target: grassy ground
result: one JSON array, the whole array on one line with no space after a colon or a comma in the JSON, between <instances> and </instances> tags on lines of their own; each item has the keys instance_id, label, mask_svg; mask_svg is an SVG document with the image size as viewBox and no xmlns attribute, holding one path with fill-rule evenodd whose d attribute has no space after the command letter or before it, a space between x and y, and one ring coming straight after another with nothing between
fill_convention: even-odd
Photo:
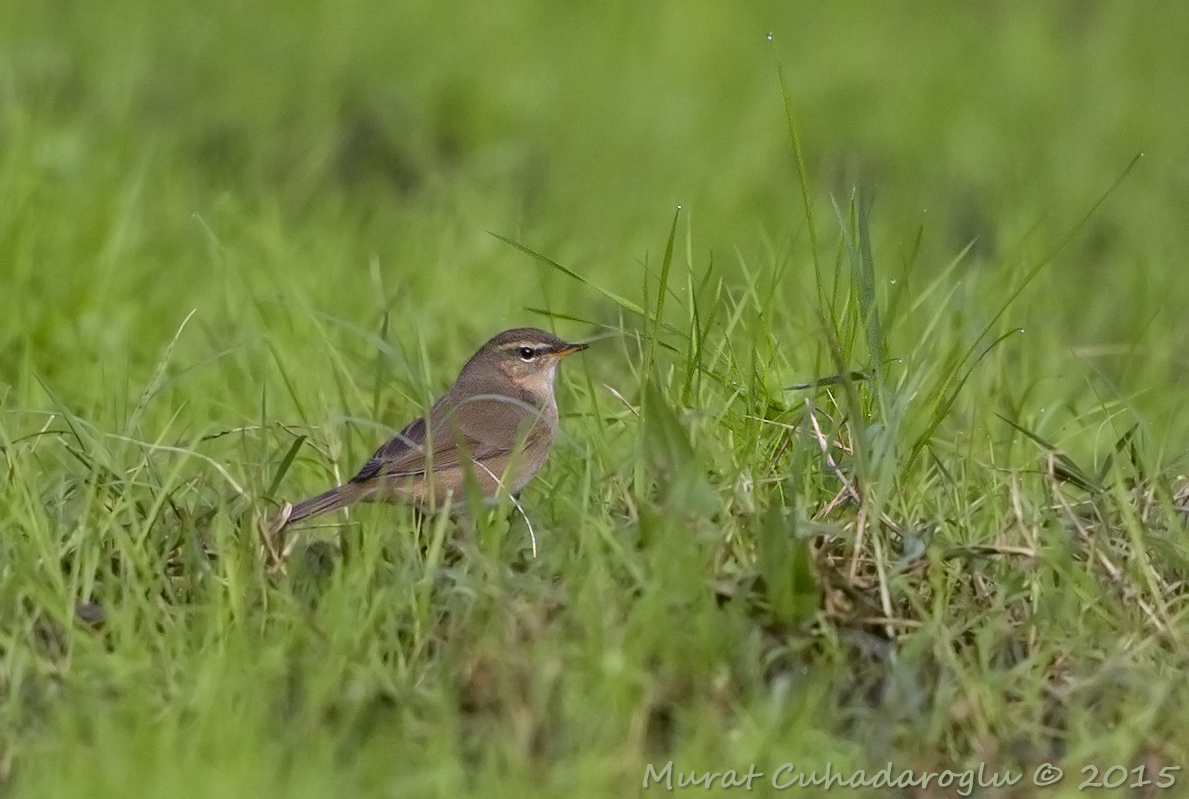
<instances>
[{"instance_id":1,"label":"grassy ground","mask_svg":"<svg viewBox=\"0 0 1189 799\"><path fill-rule=\"evenodd\" d=\"M169 0L60 5L0 0L0 662L0 791L6 796L636 795L651 764L685 773L759 770L762 793L778 768L1007 771L1025 775L1010 796L1071 796L1087 777L1156 781L1161 768L1189 766L1185 528L1187 305L1189 110L1182 102L1189 14L1173 4L905 5L667 2L570 8L517 0L478 9L473 3L189 4ZM283 570L269 564L256 525L279 506L340 481L450 383L466 356L493 332L525 323L598 344L565 364L559 382L563 433L545 469L521 496L541 548L533 560L525 521L507 508L469 520L417 522L405 508L367 507L299 531ZM829 795L954 796L955 786L896 790L834 787ZM1035 788L1034 772L1047 761L1066 769L1059 787ZM791 388L852 371L862 379Z\"/></svg>"}]
</instances>

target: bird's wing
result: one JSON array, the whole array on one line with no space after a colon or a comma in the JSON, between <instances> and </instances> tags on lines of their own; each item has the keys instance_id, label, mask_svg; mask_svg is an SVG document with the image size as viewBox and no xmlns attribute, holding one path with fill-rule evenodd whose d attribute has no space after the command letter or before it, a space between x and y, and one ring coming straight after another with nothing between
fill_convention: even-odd
<instances>
[{"instance_id":1,"label":"bird's wing","mask_svg":"<svg viewBox=\"0 0 1189 799\"><path fill-rule=\"evenodd\" d=\"M510 455L514 447L521 448L543 435L551 435L551 426L543 418L540 411L533 409L522 400L493 393L480 395L456 403L448 394L431 409L429 418L439 419L432 432L431 456L434 470L439 471L459 466L464 449L471 461L479 463ZM422 418L413 422L379 449L350 482L362 482L371 480L381 473L393 477L418 477L426 472L426 419ZM510 436L508 432L519 430L528 434L526 439ZM532 429L524 430L526 423Z\"/></svg>"},{"instance_id":2,"label":"bird's wing","mask_svg":"<svg viewBox=\"0 0 1189 799\"><path fill-rule=\"evenodd\" d=\"M351 481L356 483L369 481L381 473L393 477L416 477L426 472L426 426L423 418L415 421L379 448ZM433 437L431 450L433 469L440 470L460 465L460 448L455 444L460 442L473 461L480 461L506 454L509 450L459 431L452 436L450 429L437 429Z\"/></svg>"}]
</instances>

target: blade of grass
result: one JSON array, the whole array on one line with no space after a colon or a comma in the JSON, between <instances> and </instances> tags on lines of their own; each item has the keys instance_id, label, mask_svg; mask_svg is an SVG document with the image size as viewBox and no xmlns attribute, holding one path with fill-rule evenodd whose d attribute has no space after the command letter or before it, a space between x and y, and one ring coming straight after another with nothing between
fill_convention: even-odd
<instances>
[{"instance_id":1,"label":"blade of grass","mask_svg":"<svg viewBox=\"0 0 1189 799\"><path fill-rule=\"evenodd\" d=\"M1061 477L1087 491L1093 493L1099 493L1102 489L1101 482L1092 477L1069 457L1060 451L1056 446L1042 438L1037 434L1005 416L996 412L997 417L1041 447L1046 453L1050 455L1063 470Z\"/></svg>"},{"instance_id":2,"label":"blade of grass","mask_svg":"<svg viewBox=\"0 0 1189 799\"><path fill-rule=\"evenodd\" d=\"M306 435L299 435L291 445L280 463L272 481L264 495L265 499L271 499L275 494L281 483L291 466L300 448L306 439Z\"/></svg>"},{"instance_id":3,"label":"blade of grass","mask_svg":"<svg viewBox=\"0 0 1189 799\"><path fill-rule=\"evenodd\" d=\"M830 310L832 323L836 326L836 322L833 318L833 308L829 307L826 301L822 280L809 186L800 139L797 131L791 97L784 70L771 35L768 36L776 68L782 95L790 144L792 148L804 205L810 245L810 249L814 267L818 296L819 307Z\"/></svg>"},{"instance_id":4,"label":"blade of grass","mask_svg":"<svg viewBox=\"0 0 1189 799\"><path fill-rule=\"evenodd\" d=\"M1023 328L1017 328L1006 332L990 344L973 362L962 377L958 381L949 395L941 398L934 405L935 412L931 413L930 420L926 429L915 441L905 469L907 474L920 452L950 410L962 388L982 359L1000 344L1012 335L1025 332ZM951 381L947 379L947 386ZM960 363L958 369L962 368Z\"/></svg>"},{"instance_id":5,"label":"blade of grass","mask_svg":"<svg viewBox=\"0 0 1189 799\"><path fill-rule=\"evenodd\" d=\"M144 390L125 428L125 434L130 436L136 428L144 411L149 403L159 390L164 380L165 371L178 341L187 324L197 311L196 307L190 311L180 325L156 365L154 372Z\"/></svg>"},{"instance_id":6,"label":"blade of grass","mask_svg":"<svg viewBox=\"0 0 1189 799\"><path fill-rule=\"evenodd\" d=\"M669 273L671 266L678 222L682 206L678 206L673 219L662 263L656 308L650 340L648 356L644 373L645 380L651 373L655 358L655 353L659 331L663 314Z\"/></svg>"},{"instance_id":7,"label":"blade of grass","mask_svg":"<svg viewBox=\"0 0 1189 799\"><path fill-rule=\"evenodd\" d=\"M571 278L596 291L619 306L647 319L647 314L641 306L615 293L601 287L568 268L539 252L525 245L496 233L489 231L489 235L523 253L561 272Z\"/></svg>"}]
</instances>

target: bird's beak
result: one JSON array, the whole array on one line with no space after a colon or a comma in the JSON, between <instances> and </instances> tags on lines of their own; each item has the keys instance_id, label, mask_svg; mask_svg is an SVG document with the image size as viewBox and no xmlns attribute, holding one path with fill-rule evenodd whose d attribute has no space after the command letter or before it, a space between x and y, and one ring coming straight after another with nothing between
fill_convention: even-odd
<instances>
[{"instance_id":1,"label":"bird's beak","mask_svg":"<svg viewBox=\"0 0 1189 799\"><path fill-rule=\"evenodd\" d=\"M584 350L588 348L589 344L567 344L564 348L557 350L556 354L559 356L563 356Z\"/></svg>"}]
</instances>

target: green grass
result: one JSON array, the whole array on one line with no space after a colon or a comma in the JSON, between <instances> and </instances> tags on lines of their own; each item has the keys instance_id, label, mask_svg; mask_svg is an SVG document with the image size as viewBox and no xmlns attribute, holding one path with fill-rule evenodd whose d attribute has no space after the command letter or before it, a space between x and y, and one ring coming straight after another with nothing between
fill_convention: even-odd
<instances>
[{"instance_id":1,"label":"green grass","mask_svg":"<svg viewBox=\"0 0 1189 799\"><path fill-rule=\"evenodd\" d=\"M1179 9L1069 3L1014 8L664 2L567 9L521 0L478 10L472 3L207 4L126 0L70 6L10 1L0 4L0 520L0 793L6 796L636 795L650 763L682 772L765 771L792 763L806 771L1011 769L1026 776L1011 796L1076 796L1083 769L1189 767L1186 588L1186 416L1188 111L1178 101L1189 66L1189 15ZM527 323L597 342L558 376L563 431L544 470L520 497L540 546L533 559L525 520L507 506L473 519L418 521L406 507L361 507L295 531L282 569L270 559L259 528L278 508L350 476L381 441L423 411L488 335ZM1032 787L1033 770L1049 761L1067 770L1060 789ZM101 626L78 618L83 602L103 608Z\"/></svg>"}]
</instances>

